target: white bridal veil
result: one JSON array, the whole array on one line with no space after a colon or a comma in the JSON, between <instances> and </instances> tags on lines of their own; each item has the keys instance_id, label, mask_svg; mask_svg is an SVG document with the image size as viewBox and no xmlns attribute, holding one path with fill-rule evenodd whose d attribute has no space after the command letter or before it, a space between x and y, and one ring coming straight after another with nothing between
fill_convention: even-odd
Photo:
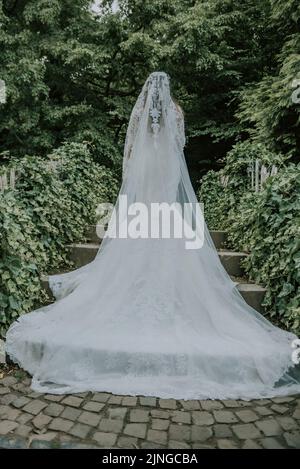
<instances>
[{"instance_id":1,"label":"white bridal veil","mask_svg":"<svg viewBox=\"0 0 300 469\"><path fill-rule=\"evenodd\" d=\"M94 261L86 266L67 274L50 277L50 283L57 300L54 304L22 316L12 325L7 334L6 350L10 357L33 375L32 386L38 392L67 393L89 390L107 391L119 394L144 395L184 399L231 398L249 399L295 393L300 392L300 382L291 358L292 352L291 343L297 337L274 326L246 304L222 266L206 226L204 226L204 243L201 249L186 249L185 238L123 238L106 236ZM154 202L177 203L182 206L186 203L196 206L196 197L190 182L183 151L185 141L183 114L171 98L169 79L164 72L155 72L148 78L133 110L128 128L124 154L123 182L114 212L119 216L121 196L127 196L128 205L141 202L147 206ZM193 208L187 223L193 225L198 216ZM112 217L109 228L115 223L116 217ZM125 223L125 218L121 215L120 224Z\"/></svg>"}]
</instances>

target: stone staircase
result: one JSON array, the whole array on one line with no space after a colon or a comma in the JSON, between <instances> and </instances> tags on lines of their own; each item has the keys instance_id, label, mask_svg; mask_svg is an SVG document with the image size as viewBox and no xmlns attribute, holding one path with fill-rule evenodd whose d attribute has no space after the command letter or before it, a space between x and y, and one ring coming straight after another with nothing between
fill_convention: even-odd
<instances>
[{"instance_id":1,"label":"stone staircase","mask_svg":"<svg viewBox=\"0 0 300 469\"><path fill-rule=\"evenodd\" d=\"M211 236L218 252L221 261L224 267L233 280L235 281L240 292L243 297L248 304L258 311L262 312L263 310L262 303L266 292L265 288L247 281L241 264L242 260L246 258L247 254L240 252L228 251L226 248L226 232L222 231L210 231ZM74 262L75 268L85 265L94 259L99 248L101 241L97 236L96 232L96 228L94 225L90 225L86 232L86 238L84 244L73 244L68 246L70 254L70 259ZM42 276L42 282L45 289L51 294L47 276Z\"/></svg>"}]
</instances>

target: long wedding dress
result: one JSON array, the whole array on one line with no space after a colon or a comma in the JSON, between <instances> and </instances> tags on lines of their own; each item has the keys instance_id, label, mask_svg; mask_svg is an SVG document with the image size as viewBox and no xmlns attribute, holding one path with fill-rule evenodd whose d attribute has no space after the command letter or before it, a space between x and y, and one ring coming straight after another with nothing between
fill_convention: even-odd
<instances>
[{"instance_id":1,"label":"long wedding dress","mask_svg":"<svg viewBox=\"0 0 300 469\"><path fill-rule=\"evenodd\" d=\"M300 393L300 380L291 358L294 335L275 327L247 304L222 266L206 226L204 226L204 246L199 250L186 249L184 239L125 238L105 236L94 262L67 274L50 277L50 284L57 299L56 303L20 317L7 332L6 351L11 358L33 376L32 387L35 391L61 394L86 391L103 391L131 395L146 395L182 399L221 399L232 398L249 399ZM133 109L127 133L124 155L124 175L120 195L127 195L128 203L141 202L147 205L154 202L198 203L190 181L183 154L185 140L183 116L171 98L168 76L161 71L150 75ZM114 210L119 213L120 196Z\"/></svg>"}]
</instances>

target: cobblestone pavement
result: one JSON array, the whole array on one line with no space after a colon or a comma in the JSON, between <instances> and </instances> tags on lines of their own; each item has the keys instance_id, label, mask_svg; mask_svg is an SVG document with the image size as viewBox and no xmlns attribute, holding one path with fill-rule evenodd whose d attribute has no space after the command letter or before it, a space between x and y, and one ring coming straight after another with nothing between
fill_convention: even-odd
<instances>
[{"instance_id":1,"label":"cobblestone pavement","mask_svg":"<svg viewBox=\"0 0 300 469\"><path fill-rule=\"evenodd\" d=\"M15 371L9 374L4 374L0 382L0 448L147 448L171 448L175 449L206 448L235 449L233 448L255 449L300 448L300 396L285 397L247 402L231 400L223 401L180 401L150 397L140 397L120 396L102 392L67 395L50 395L33 392L30 388L30 378L23 371Z\"/></svg>"}]
</instances>

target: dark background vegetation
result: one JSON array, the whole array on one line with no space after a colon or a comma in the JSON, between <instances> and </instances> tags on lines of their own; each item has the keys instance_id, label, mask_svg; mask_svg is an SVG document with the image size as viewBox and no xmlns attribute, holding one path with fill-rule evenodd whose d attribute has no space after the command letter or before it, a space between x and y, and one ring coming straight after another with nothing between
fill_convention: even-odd
<instances>
[{"instance_id":1,"label":"dark background vegetation","mask_svg":"<svg viewBox=\"0 0 300 469\"><path fill-rule=\"evenodd\" d=\"M299 110L288 101L291 91L290 84L299 70L299 2L295 0L119 0L119 12L112 13L110 9L111 1L104 1L101 15L90 14L90 0L3 0L0 15L0 74L7 84L8 97L6 106L1 105L0 136L0 151L8 151L18 157L28 154L45 155L65 141L88 142L95 160L117 171L120 167L120 161L125 132L131 108L148 74L161 68L172 76L173 92L185 111L187 132L189 137L186 153L193 180L198 180L209 168L219 168L226 153L236 141L252 137L295 159L299 151Z\"/></svg>"}]
</instances>

